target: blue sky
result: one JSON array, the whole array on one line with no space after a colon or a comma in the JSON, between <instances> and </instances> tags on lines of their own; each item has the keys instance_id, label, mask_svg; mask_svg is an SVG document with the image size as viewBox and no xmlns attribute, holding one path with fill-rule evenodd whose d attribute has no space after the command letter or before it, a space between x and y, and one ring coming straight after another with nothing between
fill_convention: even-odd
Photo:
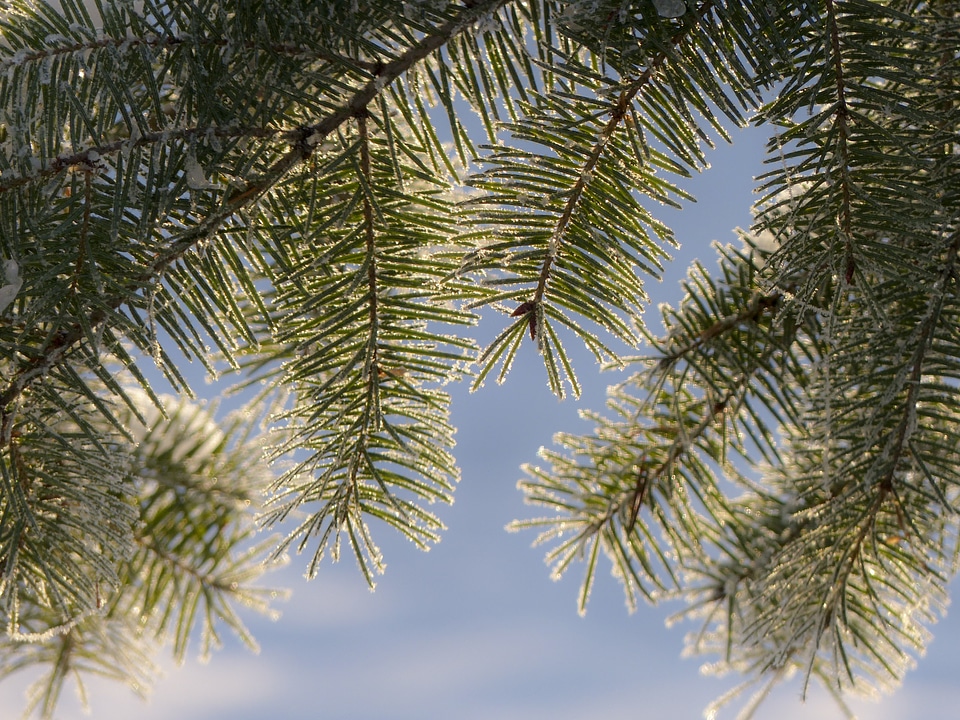
<instances>
[{"instance_id":1,"label":"blue sky","mask_svg":"<svg viewBox=\"0 0 960 720\"><path fill-rule=\"evenodd\" d=\"M274 585L293 588L292 600L278 605L284 616L275 623L247 616L263 648L256 657L232 641L205 666L192 659L179 668L164 660L167 675L155 685L151 701L145 706L125 688L91 682L92 717L102 720L176 720L327 718L338 720L551 719L699 718L706 704L735 683L701 676L699 659L680 658L686 626L664 628L669 609L644 607L629 616L617 582L601 571L586 617L576 615L577 568L561 582L550 581L540 550L530 548L532 534L506 534L504 524L532 513L515 489L520 463L536 461L536 451L558 430L587 430L577 417L577 407L601 408L606 386L616 378L599 374L586 356L578 367L585 390L581 402L557 401L547 390L544 372L529 343L504 387L492 383L471 396L465 385L454 388L454 424L459 427L457 453L464 473L453 507L439 509L448 528L441 543L425 554L383 527L375 530L389 566L372 594L348 555L339 565L324 564L316 580L308 583L301 578L306 559L294 557L289 567L264 579ZM762 132L739 137L736 148L721 147L711 155L714 168L689 184L701 202L682 212L664 211L684 244L664 283L648 285L654 302L649 321L656 322L655 303L679 299L678 281L693 257L713 265L712 240L733 241L732 228L750 224L751 178L760 168ZM936 629L930 652L898 693L880 703L854 704L863 720L955 719L960 697L954 681L960 671L960 621L950 617ZM827 720L842 717L822 691L800 704L798 682L776 692L757 717L781 720ZM23 681L0 684L0 719L16 717L22 704ZM82 717L70 689L58 717L65 720Z\"/></svg>"}]
</instances>

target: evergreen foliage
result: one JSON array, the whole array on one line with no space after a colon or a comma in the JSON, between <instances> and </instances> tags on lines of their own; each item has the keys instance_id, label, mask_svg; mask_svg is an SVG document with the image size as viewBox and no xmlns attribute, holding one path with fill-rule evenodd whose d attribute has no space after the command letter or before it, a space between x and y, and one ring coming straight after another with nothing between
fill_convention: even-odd
<instances>
[{"instance_id":1,"label":"evergreen foliage","mask_svg":"<svg viewBox=\"0 0 960 720\"><path fill-rule=\"evenodd\" d=\"M623 584L628 604L679 597L704 626L688 648L767 686L798 670L838 694L896 686L943 609L958 558L960 318L960 3L953 0L353 0L11 0L0 13L0 526L0 678L29 665L45 668L27 710L51 716L65 679L95 672L145 688L155 645L170 644L179 659L198 628L204 653L216 645L223 625L253 644L236 613L238 603L269 611L270 592L256 585L266 559L306 552L309 575L345 542L371 586L383 563L372 532L385 523L424 548L437 540L443 524L428 505L450 501L458 477L445 382L504 380L518 352L539 352L554 393L580 392L564 343L580 342L602 362L636 369L586 436L563 436L519 486L545 516L514 524L537 530L556 574L583 561L582 611L603 554ZM769 127L769 167L743 248L721 247L719 271L691 268L679 308L663 307L664 337L644 327L645 281L658 276L676 241L657 209L691 200L677 183L707 165L711 140L746 122ZM196 403L179 366L184 356L255 394L247 411L219 423ZM500 311L502 330L478 349L470 334L484 307ZM168 398L154 388L157 369L181 395ZM256 545L257 528L278 528L281 538ZM624 358L624 346L653 354Z\"/></svg>"}]
</instances>

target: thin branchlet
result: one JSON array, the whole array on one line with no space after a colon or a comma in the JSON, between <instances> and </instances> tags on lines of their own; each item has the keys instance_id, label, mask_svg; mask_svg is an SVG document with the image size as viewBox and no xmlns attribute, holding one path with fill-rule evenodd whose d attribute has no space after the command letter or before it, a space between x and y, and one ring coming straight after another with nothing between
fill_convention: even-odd
<instances>
[{"instance_id":1,"label":"thin branchlet","mask_svg":"<svg viewBox=\"0 0 960 720\"><path fill-rule=\"evenodd\" d=\"M844 246L844 279L847 284L853 284L856 267L853 244L852 192L851 188L849 139L850 135L849 119L850 113L846 96L843 58L835 0L826 0L827 22L829 27L832 68L834 73L836 100L834 115L837 132L841 196L841 206L839 214L839 224Z\"/></svg>"}]
</instances>

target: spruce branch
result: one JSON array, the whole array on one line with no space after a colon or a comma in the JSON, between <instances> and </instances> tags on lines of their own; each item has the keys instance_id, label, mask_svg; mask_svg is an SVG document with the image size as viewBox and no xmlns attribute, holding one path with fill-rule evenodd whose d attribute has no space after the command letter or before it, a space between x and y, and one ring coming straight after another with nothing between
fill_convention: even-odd
<instances>
[{"instance_id":1,"label":"spruce branch","mask_svg":"<svg viewBox=\"0 0 960 720\"><path fill-rule=\"evenodd\" d=\"M691 429L685 429L678 421L674 442L669 446L664 460L651 470L641 458L637 464L640 469L637 474L637 482L631 493L626 496L623 507L630 509L624 525L624 532L631 533L634 529L649 488L670 473L677 462L681 461L683 454L707 431L713 427L718 419L723 418L724 414L740 392L744 390L749 379L745 376L739 383L735 383L722 397L707 402L701 420ZM620 506L612 506L615 513L620 511Z\"/></svg>"},{"instance_id":2,"label":"spruce branch","mask_svg":"<svg viewBox=\"0 0 960 720\"><path fill-rule=\"evenodd\" d=\"M0 194L58 176L75 168L85 171L102 166L103 159L158 144L179 140L188 142L203 138L213 138L227 140L235 140L251 138L266 139L280 138L294 144L301 138L302 130L285 131L275 128L206 125L181 128L168 128L161 131L138 132L134 136L97 145L79 151L60 154L34 171L28 174L5 173L0 180Z\"/></svg>"},{"instance_id":3,"label":"spruce branch","mask_svg":"<svg viewBox=\"0 0 960 720\"><path fill-rule=\"evenodd\" d=\"M499 365L498 382L507 375L527 328L543 357L550 388L562 397L568 383L576 396L580 386L557 335L564 326L602 362L621 362L617 352L583 325L585 320L630 345L638 344L642 301L646 299L641 275L659 276L667 247L675 244L671 230L649 213L641 197L675 206L691 196L658 175L662 172L684 175L708 165L700 144L713 144L703 125L730 139L710 103L737 124L745 122L739 108L755 107L760 101L754 79L746 79L783 50L771 47L760 39L795 28L751 5L738 20L757 25L750 40L729 37L727 9L706 1L672 21L649 12L649 7L627 14L615 3L569 7L561 23L563 32L540 50L544 88L520 104L528 116L502 126L518 141L512 149L500 144L482 161L490 166L471 181L486 194L467 202L478 225L486 229L482 249L467 259L466 270L487 272L481 281L488 291L473 302L474 306L507 304L506 313L516 319L482 351L475 388ZM599 9L609 14L609 23L597 28L591 15ZM470 229L469 235L478 237L484 230Z\"/></svg>"},{"instance_id":4,"label":"spruce branch","mask_svg":"<svg viewBox=\"0 0 960 720\"><path fill-rule=\"evenodd\" d=\"M460 331L483 305L504 310L512 319L480 355L475 387L497 366L502 381L529 333L556 393L581 389L560 336L570 332L603 363L635 363L640 372L611 391L610 418L585 412L595 431L557 436L560 450L542 450L547 468L527 467L522 492L549 515L511 525L537 529L554 576L584 562L578 605L584 611L600 564L609 559L628 601L683 597L706 624L691 646L769 688L796 669L840 692L898 681L941 611L960 556L960 418L954 400L960 370L957 203L956 3L662 0L395 2L158 0L96 3L105 29L95 32L84 0L18 1L0 21L0 529L0 608L10 632L0 640L0 677L33 664L50 668L32 698L51 714L66 677L94 673L146 685L147 640L171 640L178 660L197 626L214 645L222 624L251 641L232 605L266 608L265 592L252 586L265 545L237 553L257 528L243 510L252 485L191 476L207 444L152 445L164 461L141 468L147 419L179 408L157 396L135 362L155 349L158 368L186 395L191 390L158 338L163 334L213 374L223 363L246 374L236 387L254 387L273 431L269 458L290 461L272 482L261 527L289 522L273 553L310 550L307 574L349 545L368 584L385 565L373 538L379 522L425 549L438 539L444 523L427 505L451 502L458 477L446 383L463 377L476 348ZM670 178L708 167L705 149L773 95L754 119L779 127L754 228L777 244L756 264L751 251L722 248L719 275L695 264L679 309L663 308L664 338L656 338L641 325L646 276L659 277L674 237L655 207L690 199ZM649 340L654 357L619 359L605 338L632 345ZM492 148L478 158L465 111L477 112ZM245 444L223 441L216 455L242 454ZM435 120L449 120L451 148Z\"/></svg>"}]
</instances>

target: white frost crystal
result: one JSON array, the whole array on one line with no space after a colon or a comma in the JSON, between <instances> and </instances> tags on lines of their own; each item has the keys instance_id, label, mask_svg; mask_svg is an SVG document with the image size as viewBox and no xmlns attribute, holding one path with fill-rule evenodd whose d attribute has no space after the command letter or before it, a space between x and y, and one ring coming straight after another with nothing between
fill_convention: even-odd
<instances>
[{"instance_id":1,"label":"white frost crystal","mask_svg":"<svg viewBox=\"0 0 960 720\"><path fill-rule=\"evenodd\" d=\"M194 152L191 149L187 154L184 161L184 167L186 174L187 185L192 190L215 189L219 186L206 180L203 168L199 163Z\"/></svg>"},{"instance_id":2,"label":"white frost crystal","mask_svg":"<svg viewBox=\"0 0 960 720\"><path fill-rule=\"evenodd\" d=\"M23 281L19 274L19 268L18 264L15 260L11 259L3 262L3 271L5 283L0 289L0 313L4 312L8 306L12 303L22 286Z\"/></svg>"},{"instance_id":3,"label":"white frost crystal","mask_svg":"<svg viewBox=\"0 0 960 720\"><path fill-rule=\"evenodd\" d=\"M658 13L661 17L674 18L684 15L687 10L685 0L653 0L653 3Z\"/></svg>"}]
</instances>

